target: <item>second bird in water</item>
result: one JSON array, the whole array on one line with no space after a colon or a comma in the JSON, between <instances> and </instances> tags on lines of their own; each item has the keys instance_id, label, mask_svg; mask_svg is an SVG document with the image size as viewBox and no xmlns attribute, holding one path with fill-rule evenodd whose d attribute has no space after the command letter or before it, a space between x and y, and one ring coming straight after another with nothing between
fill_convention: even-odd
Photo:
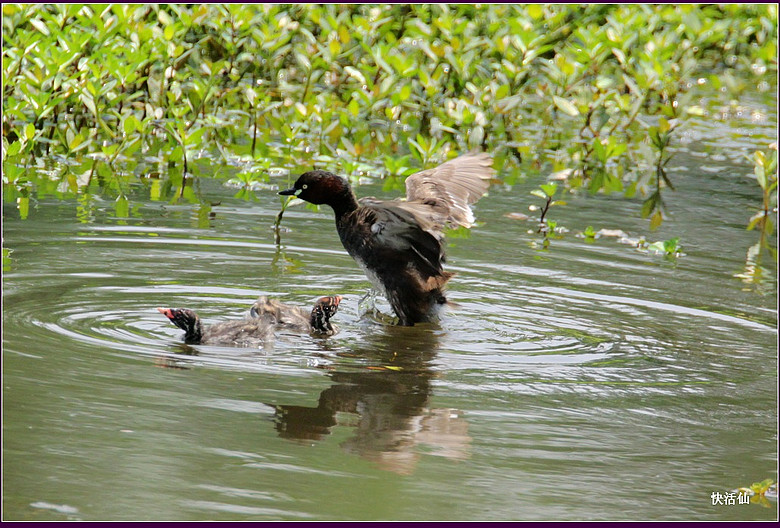
<instances>
[{"instance_id":1,"label":"second bird in water","mask_svg":"<svg viewBox=\"0 0 780 528\"><path fill-rule=\"evenodd\" d=\"M336 314L342 297L338 296L320 297L310 312L300 308L291 306L261 295L250 309L250 316L239 320L221 322L208 326L204 326L199 316L192 310L184 308L157 308L159 312L166 316L170 321L185 332L184 341L189 344L244 346L256 346L273 340L275 331L284 330L297 333L309 333L316 336L332 336L336 331L329 319Z\"/></svg>"}]
</instances>

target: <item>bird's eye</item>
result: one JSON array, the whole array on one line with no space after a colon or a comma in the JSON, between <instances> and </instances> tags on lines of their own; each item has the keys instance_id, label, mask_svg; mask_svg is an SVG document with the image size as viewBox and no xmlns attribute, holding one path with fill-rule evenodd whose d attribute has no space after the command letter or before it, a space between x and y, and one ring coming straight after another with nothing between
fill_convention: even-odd
<instances>
[{"instance_id":1,"label":"bird's eye","mask_svg":"<svg viewBox=\"0 0 780 528\"><path fill-rule=\"evenodd\" d=\"M303 191L304 190L308 188L308 185L307 184L303 184L302 187Z\"/></svg>"}]
</instances>

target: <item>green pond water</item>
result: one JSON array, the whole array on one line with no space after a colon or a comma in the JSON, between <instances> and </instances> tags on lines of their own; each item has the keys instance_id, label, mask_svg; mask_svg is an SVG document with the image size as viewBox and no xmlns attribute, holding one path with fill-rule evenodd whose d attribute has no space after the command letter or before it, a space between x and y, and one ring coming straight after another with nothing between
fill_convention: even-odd
<instances>
[{"instance_id":1,"label":"green pond water","mask_svg":"<svg viewBox=\"0 0 780 528\"><path fill-rule=\"evenodd\" d=\"M280 204L273 188L257 190L257 202L234 199L236 191L215 181L198 181L198 191L213 207L201 216L197 205L151 201L143 185L130 188L130 217L116 219L112 197L95 197L91 214L79 214L78 199L36 198L24 220L13 202L3 202L4 271L3 297L3 517L8 520L769 520L777 518L777 503L712 506L711 495L777 476L777 266L766 256L767 276L758 286L739 279L748 249L758 238L744 227L761 199L745 155L775 139L775 109L756 103L767 119L704 122L688 128L668 169L678 190L666 193L671 216L656 233L638 216L639 202L616 196L576 195L549 215L571 231L542 251L533 223L506 216L526 212L543 174L531 174L514 188L496 184L474 209L480 223L467 238L449 239L450 299L458 304L436 324L391 328L363 315L359 303L369 283L338 241L330 211L291 207L284 216L281 248L275 246L272 225ZM329 339L285 335L263 349L183 346L180 332L155 310L156 306L191 307L209 322L241 317L260 293L305 307L325 293L345 296L335 320L341 331ZM659 241L678 236L686 254L676 259L638 250L609 236L590 241L574 235L589 225ZM358 194L391 197L378 182L358 187Z\"/></svg>"}]
</instances>

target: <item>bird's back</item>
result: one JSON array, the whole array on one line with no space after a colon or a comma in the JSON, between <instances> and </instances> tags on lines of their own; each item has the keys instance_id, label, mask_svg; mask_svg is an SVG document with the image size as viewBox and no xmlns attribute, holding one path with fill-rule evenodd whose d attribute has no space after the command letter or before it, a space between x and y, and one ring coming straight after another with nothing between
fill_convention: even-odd
<instances>
[{"instance_id":1,"label":"bird's back","mask_svg":"<svg viewBox=\"0 0 780 528\"><path fill-rule=\"evenodd\" d=\"M402 324L406 325L431 320L435 315L433 310L446 302L443 291L445 284L453 274L443 270L444 255L440 232L436 226L409 208L402 202L378 202L364 201L358 209L342 218L336 225L344 247L360 266L374 286L387 297Z\"/></svg>"},{"instance_id":2,"label":"bird's back","mask_svg":"<svg viewBox=\"0 0 780 528\"><path fill-rule=\"evenodd\" d=\"M264 295L257 299L250 310L252 317L263 319L276 326L287 329L305 332L311 330L310 317L310 313L301 308L285 304L275 299L271 299Z\"/></svg>"},{"instance_id":3,"label":"bird's back","mask_svg":"<svg viewBox=\"0 0 780 528\"><path fill-rule=\"evenodd\" d=\"M212 345L217 345L250 346L262 343L274 338L273 327L268 321L257 318L246 318L244 319L217 323L206 328L201 339L201 344Z\"/></svg>"}]
</instances>

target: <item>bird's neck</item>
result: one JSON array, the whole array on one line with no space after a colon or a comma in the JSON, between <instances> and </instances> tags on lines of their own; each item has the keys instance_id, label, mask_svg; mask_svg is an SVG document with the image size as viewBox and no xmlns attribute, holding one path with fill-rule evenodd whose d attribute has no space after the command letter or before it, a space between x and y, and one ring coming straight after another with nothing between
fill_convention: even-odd
<instances>
[{"instance_id":1,"label":"bird's neck","mask_svg":"<svg viewBox=\"0 0 780 528\"><path fill-rule=\"evenodd\" d=\"M185 332L185 342L190 343L196 344L201 342L203 334L203 326L199 318L193 321L188 327Z\"/></svg>"},{"instance_id":2,"label":"bird's neck","mask_svg":"<svg viewBox=\"0 0 780 528\"><path fill-rule=\"evenodd\" d=\"M357 199L354 193L351 189L346 189L342 194L338 195L337 199L332 202L329 205L333 208L337 221L346 215L356 210L359 206Z\"/></svg>"},{"instance_id":3,"label":"bird's neck","mask_svg":"<svg viewBox=\"0 0 780 528\"><path fill-rule=\"evenodd\" d=\"M315 307L311 312L310 323L312 328L315 332L326 333L331 333L333 329L328 318L326 316L324 312L319 307Z\"/></svg>"}]
</instances>

